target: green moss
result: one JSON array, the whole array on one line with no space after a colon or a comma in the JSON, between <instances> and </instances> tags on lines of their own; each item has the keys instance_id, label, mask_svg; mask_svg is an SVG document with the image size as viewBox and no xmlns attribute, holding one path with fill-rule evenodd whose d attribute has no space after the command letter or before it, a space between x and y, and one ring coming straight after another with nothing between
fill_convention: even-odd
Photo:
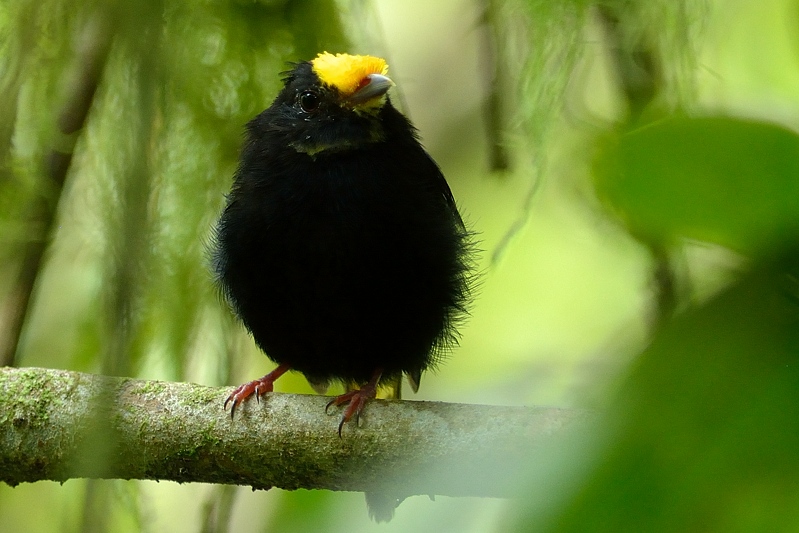
<instances>
[{"instance_id":1,"label":"green moss","mask_svg":"<svg viewBox=\"0 0 799 533\"><path fill-rule=\"evenodd\" d=\"M11 377L9 376L3 380L5 393L8 397L9 408L0 413L0 419L5 423L13 422L18 426L21 419L33 427L42 427L49 421L51 410L60 408L62 404L62 389L67 386L67 381L53 379L53 375L40 369L27 369Z\"/></svg>"},{"instance_id":2,"label":"green moss","mask_svg":"<svg viewBox=\"0 0 799 533\"><path fill-rule=\"evenodd\" d=\"M183 402L190 405L203 405L213 401L217 401L219 397L219 393L218 389L207 387L195 386L188 389L181 397Z\"/></svg>"},{"instance_id":3,"label":"green moss","mask_svg":"<svg viewBox=\"0 0 799 533\"><path fill-rule=\"evenodd\" d=\"M137 394L158 394L162 392L167 389L168 384L164 382L158 381L135 381L136 387L131 390L132 393Z\"/></svg>"}]
</instances>

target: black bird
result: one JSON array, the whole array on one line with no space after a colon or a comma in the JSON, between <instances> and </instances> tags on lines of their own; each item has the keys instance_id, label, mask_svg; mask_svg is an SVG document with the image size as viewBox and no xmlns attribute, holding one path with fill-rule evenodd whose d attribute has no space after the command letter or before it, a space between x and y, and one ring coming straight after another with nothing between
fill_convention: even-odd
<instances>
[{"instance_id":1,"label":"black bird","mask_svg":"<svg viewBox=\"0 0 799 533\"><path fill-rule=\"evenodd\" d=\"M377 57L322 53L313 60L296 64L283 76L284 87L271 105L248 124L246 141L226 206L217 227L213 268L230 304L266 355L279 366L262 378L237 387L225 402L231 404L231 417L242 400L272 391L274 381L289 369L301 372L322 395L332 380L361 386L333 399L327 407L347 404L338 429L359 413L381 385L398 385L404 373L416 392L423 372L437 362L456 338L455 325L465 312L469 277L469 236L443 174L420 144L414 127L391 103L387 92L392 85L385 61Z\"/></svg>"}]
</instances>

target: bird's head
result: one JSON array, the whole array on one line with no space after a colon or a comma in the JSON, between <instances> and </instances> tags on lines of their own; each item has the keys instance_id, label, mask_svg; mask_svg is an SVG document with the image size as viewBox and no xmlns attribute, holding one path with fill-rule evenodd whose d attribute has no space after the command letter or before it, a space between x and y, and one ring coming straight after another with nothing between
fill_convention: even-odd
<instances>
[{"instance_id":1,"label":"bird's head","mask_svg":"<svg viewBox=\"0 0 799 533\"><path fill-rule=\"evenodd\" d=\"M311 63L313 71L320 81L323 88L327 88L333 92L340 105L347 107L358 113L373 113L386 102L386 93L393 84L392 80L387 77L388 67L384 59L371 56L363 56L343 54L331 54L326 52L318 55Z\"/></svg>"},{"instance_id":2,"label":"bird's head","mask_svg":"<svg viewBox=\"0 0 799 533\"><path fill-rule=\"evenodd\" d=\"M344 54L332 54L325 52L310 61L297 64L292 70L285 73L283 89L269 109L263 114L268 129L285 137L287 144L299 152L314 156L323 153L339 152L359 148L369 144L382 141L386 135L380 114L386 106L390 107L387 92L394 84L387 75L388 67L384 60L376 57Z\"/></svg>"}]
</instances>

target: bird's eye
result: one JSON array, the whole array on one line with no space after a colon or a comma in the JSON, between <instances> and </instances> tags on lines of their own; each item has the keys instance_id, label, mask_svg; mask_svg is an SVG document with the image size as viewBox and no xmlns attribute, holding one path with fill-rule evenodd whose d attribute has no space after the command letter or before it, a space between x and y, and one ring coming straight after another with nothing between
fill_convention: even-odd
<instances>
[{"instance_id":1,"label":"bird's eye","mask_svg":"<svg viewBox=\"0 0 799 533\"><path fill-rule=\"evenodd\" d=\"M320 104L320 99L319 95L315 92L311 91L306 91L301 93L299 97L299 103L300 107L304 112L309 113L313 112L317 110Z\"/></svg>"}]
</instances>

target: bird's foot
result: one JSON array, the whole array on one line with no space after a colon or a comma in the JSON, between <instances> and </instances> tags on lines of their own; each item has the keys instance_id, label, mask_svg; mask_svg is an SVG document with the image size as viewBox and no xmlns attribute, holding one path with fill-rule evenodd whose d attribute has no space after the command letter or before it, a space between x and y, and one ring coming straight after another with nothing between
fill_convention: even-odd
<instances>
[{"instance_id":1,"label":"bird's foot","mask_svg":"<svg viewBox=\"0 0 799 533\"><path fill-rule=\"evenodd\" d=\"M341 439L344 424L348 422L354 417L358 425L360 414L368 401L376 397L378 383L382 373L382 369L378 369L368 383L362 386L360 389L349 391L332 399L327 405L325 410L328 411L331 406L337 407L346 403L347 404L338 427L338 434Z\"/></svg>"},{"instance_id":2,"label":"bird's foot","mask_svg":"<svg viewBox=\"0 0 799 533\"><path fill-rule=\"evenodd\" d=\"M274 383L277 379L290 369L290 365L282 364L261 378L241 385L232 392L225 401L224 408L227 408L228 403L231 403L231 418L233 418L237 406L252 395L255 394L256 400L259 401L261 395L268 393L273 391Z\"/></svg>"}]
</instances>

